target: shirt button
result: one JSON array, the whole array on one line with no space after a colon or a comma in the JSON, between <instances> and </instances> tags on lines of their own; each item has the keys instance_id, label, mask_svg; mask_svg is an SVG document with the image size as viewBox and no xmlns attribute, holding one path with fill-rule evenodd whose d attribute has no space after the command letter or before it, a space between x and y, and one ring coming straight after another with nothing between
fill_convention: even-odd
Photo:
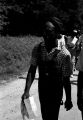
<instances>
[{"instance_id":1,"label":"shirt button","mask_svg":"<svg viewBox=\"0 0 83 120\"><path fill-rule=\"evenodd\" d=\"M48 75L48 73L44 73L46 74L47 77Z\"/></svg>"}]
</instances>

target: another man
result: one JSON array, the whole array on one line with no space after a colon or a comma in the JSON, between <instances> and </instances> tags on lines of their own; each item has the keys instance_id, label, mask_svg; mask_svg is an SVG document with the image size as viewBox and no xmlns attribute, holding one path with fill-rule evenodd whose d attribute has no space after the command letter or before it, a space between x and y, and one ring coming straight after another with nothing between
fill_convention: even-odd
<instances>
[{"instance_id":1,"label":"another man","mask_svg":"<svg viewBox=\"0 0 83 120\"><path fill-rule=\"evenodd\" d=\"M77 102L78 108L81 112L82 116L82 120L83 120L83 44L81 50L81 51L79 55L77 63L76 68L79 72L78 74L77 85Z\"/></svg>"},{"instance_id":2,"label":"another man","mask_svg":"<svg viewBox=\"0 0 83 120\"><path fill-rule=\"evenodd\" d=\"M50 120L54 119L58 120L59 113L60 107L61 102L63 94L63 77L61 76L67 76L71 74L70 60L69 56L65 55L64 53L59 50L58 49L58 39L60 36L61 31L62 33L62 24L59 19L53 18L46 22L44 29L44 33L43 35L44 41L39 44L33 48L30 66L27 77L26 82L26 84L23 96L22 95L22 100L23 100L29 97L29 92L30 88L35 76L37 66L39 70L39 79L38 84L39 98L41 107L41 111L43 120Z\"/></svg>"}]
</instances>

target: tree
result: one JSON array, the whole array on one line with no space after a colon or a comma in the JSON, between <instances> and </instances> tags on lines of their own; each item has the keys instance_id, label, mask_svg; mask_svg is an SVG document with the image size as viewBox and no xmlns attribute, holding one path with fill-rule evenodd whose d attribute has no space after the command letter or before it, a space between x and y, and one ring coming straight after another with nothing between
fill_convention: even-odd
<instances>
[{"instance_id":1,"label":"tree","mask_svg":"<svg viewBox=\"0 0 83 120\"><path fill-rule=\"evenodd\" d=\"M78 7L78 16L77 14L78 18L78 19L80 23L81 29L82 34L83 32L83 1L81 0L79 0Z\"/></svg>"},{"instance_id":2,"label":"tree","mask_svg":"<svg viewBox=\"0 0 83 120\"><path fill-rule=\"evenodd\" d=\"M5 18L4 16L5 19L1 21L8 21L7 25L5 30L12 33L16 34L16 33L20 34L24 33L24 34L28 33L40 35L41 32L42 34L42 27L46 20L50 17L55 16L59 18L63 22L65 29L66 32L70 32L78 26L82 24L83 24L82 19L83 14L82 10L83 6L82 4L83 4L82 0L19 0L2 0L4 1L0 1L1 4L3 4L2 8L3 10L5 6L5 10L6 14L5 16L4 12L2 16L0 13L1 18L0 20L4 17L2 17L4 14ZM4 26L3 23L2 26ZM1 7L0 9L1 11Z\"/></svg>"}]
</instances>

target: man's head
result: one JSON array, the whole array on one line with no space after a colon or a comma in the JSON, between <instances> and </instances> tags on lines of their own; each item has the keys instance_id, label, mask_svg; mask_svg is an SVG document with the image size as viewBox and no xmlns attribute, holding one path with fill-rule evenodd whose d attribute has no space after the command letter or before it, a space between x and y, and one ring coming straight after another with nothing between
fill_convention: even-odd
<instances>
[{"instance_id":1,"label":"man's head","mask_svg":"<svg viewBox=\"0 0 83 120\"><path fill-rule=\"evenodd\" d=\"M43 36L46 43L50 44L51 45L55 45L56 47L57 42L57 38L60 38L61 28L61 23L57 20L54 19L54 18L50 18L52 19L48 19L50 20L46 22L44 29L44 36Z\"/></svg>"},{"instance_id":2,"label":"man's head","mask_svg":"<svg viewBox=\"0 0 83 120\"><path fill-rule=\"evenodd\" d=\"M50 40L48 39L53 39L54 36L55 38L55 27L53 23L49 21L47 21L45 25L44 33L46 38L46 39Z\"/></svg>"}]
</instances>

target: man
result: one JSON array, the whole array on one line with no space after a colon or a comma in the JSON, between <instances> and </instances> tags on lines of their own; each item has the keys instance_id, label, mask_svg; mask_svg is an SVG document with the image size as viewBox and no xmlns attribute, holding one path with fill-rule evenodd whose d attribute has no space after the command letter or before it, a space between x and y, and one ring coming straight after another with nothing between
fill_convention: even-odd
<instances>
[{"instance_id":1,"label":"man","mask_svg":"<svg viewBox=\"0 0 83 120\"><path fill-rule=\"evenodd\" d=\"M82 120L83 120L83 81L82 80L83 80L83 47L81 48L81 51L78 58L77 65L76 65L76 68L80 72L78 73L78 80L77 80L77 105L78 105L78 109L81 111L81 114L82 114ZM83 45L82 45L83 46Z\"/></svg>"},{"instance_id":2,"label":"man","mask_svg":"<svg viewBox=\"0 0 83 120\"><path fill-rule=\"evenodd\" d=\"M57 19L56 18L54 19L55 18L51 19L47 22L46 23L44 29L44 36L43 34L44 41L39 44L40 45L35 46L32 52L31 62L29 70L26 81L26 84L23 96L22 95L22 100L23 100L29 97L29 93L30 87L34 79L35 74L37 66L39 70L39 78L38 85L39 97L41 109L42 116L43 120L49 120L54 119L58 120L60 106L62 98L63 92L63 81L62 76L70 75L71 74L70 69L70 61L69 56L67 56L64 54L57 48L58 44L58 37L60 37L61 29L61 22Z\"/></svg>"}]
</instances>

